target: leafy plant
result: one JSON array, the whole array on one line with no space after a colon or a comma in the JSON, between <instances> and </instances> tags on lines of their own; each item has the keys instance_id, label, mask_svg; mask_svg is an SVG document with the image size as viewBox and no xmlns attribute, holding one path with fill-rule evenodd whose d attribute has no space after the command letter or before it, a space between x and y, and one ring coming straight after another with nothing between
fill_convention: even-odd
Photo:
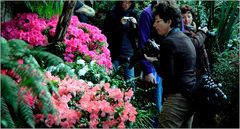
<instances>
[{"instance_id":1,"label":"leafy plant","mask_svg":"<svg viewBox=\"0 0 240 129\"><path fill-rule=\"evenodd\" d=\"M43 74L39 65L35 58L31 54L31 50L28 44L22 40L18 40L18 39L6 41L5 39L1 37L1 57L1 74L1 105L2 109L1 116L2 116L1 123L2 127L14 128L19 127L34 127L35 125L33 116L33 112L30 102L26 97L30 94L34 97L38 98L38 103L42 105L40 110L43 114L47 115L47 113L54 113L54 109L51 103L50 98L51 96L47 88L41 84L45 81ZM55 60L50 60L52 61L47 60L48 63L53 64ZM55 57L49 53L44 54L48 54L48 57ZM42 63L46 61L42 58ZM35 53L35 56L40 55ZM44 53L43 51L39 53ZM58 62L60 60L57 58Z\"/></svg>"},{"instance_id":2,"label":"leafy plant","mask_svg":"<svg viewBox=\"0 0 240 129\"><path fill-rule=\"evenodd\" d=\"M239 29L236 25L239 24L239 6L238 8L239 3L236 1L223 1L220 5L220 3L216 5L216 9L215 13L218 14L214 20L218 21L219 22L217 25L218 34L216 38L217 40L216 44L212 44L215 45L212 47L218 48L218 52L223 52L226 48L227 50L227 45L229 41L232 37L234 35L232 35L234 30Z\"/></svg>"},{"instance_id":3,"label":"leafy plant","mask_svg":"<svg viewBox=\"0 0 240 129\"><path fill-rule=\"evenodd\" d=\"M49 1L43 0L41 1L24 1L24 2L28 8L30 8L31 11L35 13L39 13L38 14L40 17L49 19L50 18L54 15L59 14L62 12L63 2L62 0L58 1Z\"/></svg>"},{"instance_id":4,"label":"leafy plant","mask_svg":"<svg viewBox=\"0 0 240 129\"><path fill-rule=\"evenodd\" d=\"M215 55L217 58L217 60L213 67L214 75L215 75L217 80L222 83L223 87L224 90L228 97L228 101L229 102L224 105L223 106L223 110L217 115L216 120L218 127L227 127L225 128L233 127L237 127L238 125L239 117L235 114L239 114L239 77L238 79L239 71L239 64L240 66L239 57L239 49L235 47L231 47L230 49L227 49L223 52L221 54L215 53Z\"/></svg>"}]
</instances>

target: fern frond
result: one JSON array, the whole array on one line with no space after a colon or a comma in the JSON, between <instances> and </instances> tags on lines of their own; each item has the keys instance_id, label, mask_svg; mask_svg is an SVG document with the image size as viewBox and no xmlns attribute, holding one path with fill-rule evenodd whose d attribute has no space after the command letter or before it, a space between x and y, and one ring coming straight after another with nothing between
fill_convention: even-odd
<instances>
[{"instance_id":1,"label":"fern frond","mask_svg":"<svg viewBox=\"0 0 240 129\"><path fill-rule=\"evenodd\" d=\"M52 113L56 112L51 102L51 95L49 91L46 86L43 86L42 83L43 82L45 81L45 78L43 74L39 69L35 69L34 67L29 67L29 65L28 65L22 64L24 65L19 66L13 70L21 77L21 83L18 85L23 86L25 86L30 89L30 88L32 89L31 91L34 97L35 95L41 102L43 106L42 112L45 114Z\"/></svg>"},{"instance_id":2,"label":"fern frond","mask_svg":"<svg viewBox=\"0 0 240 129\"><path fill-rule=\"evenodd\" d=\"M7 105L2 97L1 96L0 102L1 100L1 127L8 128L15 128L15 125L10 113Z\"/></svg>"},{"instance_id":3,"label":"fern frond","mask_svg":"<svg viewBox=\"0 0 240 129\"><path fill-rule=\"evenodd\" d=\"M1 48L0 46L1 52L1 62L4 60L9 60L10 58L9 57L10 53L10 49L8 44L6 40L6 38L5 40L2 36L1 38L1 45L0 43Z\"/></svg>"},{"instance_id":4,"label":"fern frond","mask_svg":"<svg viewBox=\"0 0 240 129\"><path fill-rule=\"evenodd\" d=\"M34 56L37 61L38 61L41 66L45 68L49 66L55 66L61 63L63 63L63 60L59 57L49 52L36 50L33 50L29 53Z\"/></svg>"},{"instance_id":5,"label":"fern frond","mask_svg":"<svg viewBox=\"0 0 240 129\"><path fill-rule=\"evenodd\" d=\"M30 106L24 102L22 100L19 104L19 108L18 112L19 118L23 118L22 121L32 128L36 127L35 126L35 124L33 112Z\"/></svg>"},{"instance_id":6,"label":"fern frond","mask_svg":"<svg viewBox=\"0 0 240 129\"><path fill-rule=\"evenodd\" d=\"M0 79L1 77L1 96L8 104L12 106L15 112L17 112L17 106L18 90L17 85L14 80L10 77L5 75L0 74L1 75Z\"/></svg>"},{"instance_id":7,"label":"fern frond","mask_svg":"<svg viewBox=\"0 0 240 129\"><path fill-rule=\"evenodd\" d=\"M16 57L22 57L27 53L30 51L28 47L30 46L24 41L19 39L12 39L14 40L9 40L8 43L10 48L11 48L10 50L11 54L15 56Z\"/></svg>"}]
</instances>

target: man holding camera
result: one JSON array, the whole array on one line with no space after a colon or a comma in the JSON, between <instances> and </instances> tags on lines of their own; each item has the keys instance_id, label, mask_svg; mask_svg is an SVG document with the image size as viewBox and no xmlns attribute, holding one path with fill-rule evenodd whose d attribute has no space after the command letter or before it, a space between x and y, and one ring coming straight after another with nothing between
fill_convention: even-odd
<instances>
[{"instance_id":1,"label":"man holding camera","mask_svg":"<svg viewBox=\"0 0 240 129\"><path fill-rule=\"evenodd\" d=\"M172 5L168 2L164 3L159 3L155 9L154 14L155 18L154 25L153 25L156 30L158 35L164 37L161 43L159 52L160 56L158 59L159 64L154 67L159 67L158 71L163 79L163 94L164 100L163 104L162 109L159 116L159 124L161 128L190 128L192 124L194 110L189 95L194 86L196 82L195 66L196 64L196 52L193 44L190 38L180 31L181 21L181 13L178 7ZM146 60L155 61L157 60L146 55L145 56Z\"/></svg>"},{"instance_id":2,"label":"man holding camera","mask_svg":"<svg viewBox=\"0 0 240 129\"><path fill-rule=\"evenodd\" d=\"M138 17L137 12L135 9L135 5L134 1L126 0L122 0L124 1L116 1L116 4L113 9L108 12L105 19L104 24L103 32L106 36L107 37L107 41L109 44L109 48L113 65L115 70L117 70L119 66L122 66L124 71L123 76L125 81L133 78L134 76L134 68L130 68L128 67L130 58L133 54L136 49L136 47L137 29L137 21Z\"/></svg>"}]
</instances>

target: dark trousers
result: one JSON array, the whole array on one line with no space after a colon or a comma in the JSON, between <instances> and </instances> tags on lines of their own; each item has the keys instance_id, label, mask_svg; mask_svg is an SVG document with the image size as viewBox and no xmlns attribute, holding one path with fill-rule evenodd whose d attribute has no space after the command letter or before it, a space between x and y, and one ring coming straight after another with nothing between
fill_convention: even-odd
<instances>
[{"instance_id":1,"label":"dark trousers","mask_svg":"<svg viewBox=\"0 0 240 129\"><path fill-rule=\"evenodd\" d=\"M175 93L177 94L172 94L168 95L164 103L163 102L162 110L160 113L159 118L159 122L160 128L191 128L192 126L193 118L194 114L192 105L191 101L180 93Z\"/></svg>"}]
</instances>

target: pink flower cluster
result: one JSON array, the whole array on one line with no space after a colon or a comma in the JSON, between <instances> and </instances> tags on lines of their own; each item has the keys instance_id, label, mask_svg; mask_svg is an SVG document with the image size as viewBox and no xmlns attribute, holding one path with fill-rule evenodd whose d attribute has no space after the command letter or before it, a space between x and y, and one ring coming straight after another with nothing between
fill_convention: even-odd
<instances>
[{"instance_id":1,"label":"pink flower cluster","mask_svg":"<svg viewBox=\"0 0 240 129\"><path fill-rule=\"evenodd\" d=\"M76 61L77 56L87 57L92 60L96 60L99 65L104 66L108 69L113 67L112 66L110 55L110 52L107 47L109 47L107 43L106 38L97 27L84 23L79 23L77 16L72 16L70 24L66 34L64 38L64 42L66 45L65 52L63 53L64 57L64 60L68 62L72 62ZM39 18L37 14L33 13L26 13L22 14L18 14L16 17L9 21L1 24L1 36L7 39L21 39L27 41L30 45L35 46L44 46L48 45L48 38L51 38L43 34L43 31L50 29L48 33L51 37L55 36L56 27L58 22L58 16L53 16L50 20L46 20Z\"/></svg>"},{"instance_id":2,"label":"pink flower cluster","mask_svg":"<svg viewBox=\"0 0 240 129\"><path fill-rule=\"evenodd\" d=\"M7 39L7 40L14 39L21 39L27 41L30 45L35 46L46 46L47 44L47 37L42 34L42 32L46 27L46 22L44 19L38 18L38 15L34 13L28 14L29 13L25 13L23 14L18 14L16 17L9 21L4 23L1 23L1 36Z\"/></svg>"},{"instance_id":3,"label":"pink flower cluster","mask_svg":"<svg viewBox=\"0 0 240 129\"><path fill-rule=\"evenodd\" d=\"M58 91L59 95L53 93L52 100L54 105L57 110L57 114L53 115L49 114L49 119L44 119L44 114L35 114L36 122L43 121L49 128L55 125L67 128L74 127L77 123L80 127L84 127L97 128L97 127L108 128L114 127L121 128L125 128L125 123L129 121L135 122L137 113L136 108L129 102L133 95L133 91L131 89L126 92L124 92L117 88L110 88L110 83L101 83L96 85L92 87L88 85L85 81L75 78L71 78L68 76L63 80L57 79L59 78L53 76L47 71L46 76L49 81L59 81L58 87ZM85 123L80 120L85 119L89 120ZM120 111L118 109L124 109Z\"/></svg>"}]
</instances>

